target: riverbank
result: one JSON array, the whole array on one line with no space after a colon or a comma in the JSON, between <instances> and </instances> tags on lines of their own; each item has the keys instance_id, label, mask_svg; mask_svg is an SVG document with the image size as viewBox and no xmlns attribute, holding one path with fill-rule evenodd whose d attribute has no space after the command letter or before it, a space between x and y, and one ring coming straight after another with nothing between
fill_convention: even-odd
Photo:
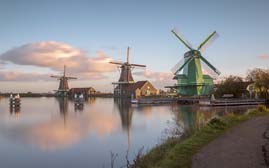
<instances>
[{"instance_id":1,"label":"riverbank","mask_svg":"<svg viewBox=\"0 0 269 168\"><path fill-rule=\"evenodd\" d=\"M248 114L242 115L229 115L221 119L214 119L211 121L204 127L196 131L190 136L184 139L176 138L169 138L162 144L154 148L145 155L135 161L134 167L156 168L161 167L177 168L180 167L191 167L192 163L192 159L195 154L212 141L225 133L233 127L240 123L260 116L264 116L269 114L269 110L264 107L266 106L259 106L255 109L249 110Z\"/></svg>"}]
</instances>

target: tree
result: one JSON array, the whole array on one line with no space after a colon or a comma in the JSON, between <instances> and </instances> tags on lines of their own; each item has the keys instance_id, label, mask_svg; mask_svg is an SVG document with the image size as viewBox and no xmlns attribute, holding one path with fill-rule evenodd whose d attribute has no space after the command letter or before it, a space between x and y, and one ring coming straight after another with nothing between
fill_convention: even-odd
<instances>
[{"instance_id":1,"label":"tree","mask_svg":"<svg viewBox=\"0 0 269 168\"><path fill-rule=\"evenodd\" d=\"M233 94L234 97L238 98L242 97L243 93L246 93L246 85L242 78L238 76L234 76L230 75L230 76L226 78L227 79L221 81L217 86L217 90L215 92L215 96L217 97L221 97L225 94Z\"/></svg>"},{"instance_id":2,"label":"tree","mask_svg":"<svg viewBox=\"0 0 269 168\"><path fill-rule=\"evenodd\" d=\"M269 69L264 69L256 68L252 70L250 70L248 71L246 79L254 84L254 89L257 94L262 98L269 98Z\"/></svg>"}]
</instances>

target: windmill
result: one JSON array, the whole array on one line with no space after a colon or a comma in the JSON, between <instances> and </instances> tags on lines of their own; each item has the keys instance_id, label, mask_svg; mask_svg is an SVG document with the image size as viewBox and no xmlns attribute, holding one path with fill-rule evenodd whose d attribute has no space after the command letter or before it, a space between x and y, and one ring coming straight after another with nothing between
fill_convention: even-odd
<instances>
[{"instance_id":1,"label":"windmill","mask_svg":"<svg viewBox=\"0 0 269 168\"><path fill-rule=\"evenodd\" d=\"M64 64L64 67L63 76L59 76L51 75L52 78L58 78L56 79L60 80L59 87L56 93L57 96L63 97L68 95L69 88L68 84L68 80L73 79L77 79L76 77L72 77L66 76L66 67Z\"/></svg>"},{"instance_id":2,"label":"windmill","mask_svg":"<svg viewBox=\"0 0 269 168\"><path fill-rule=\"evenodd\" d=\"M134 82L131 71L136 67L146 67L146 65L135 64L131 64L129 58L130 58L129 54L130 50L129 46L127 49L127 58L126 62L118 62L112 61L108 63L119 65L120 73L120 77L118 81L118 82L111 83L113 84L117 87L114 88L114 95L120 97L130 97L131 95L131 93L129 91L131 86Z\"/></svg>"},{"instance_id":3,"label":"windmill","mask_svg":"<svg viewBox=\"0 0 269 168\"><path fill-rule=\"evenodd\" d=\"M220 73L207 59L202 56L200 51L204 51L205 48L219 36L215 31L208 36L198 47L197 49L193 49L191 45L185 40L181 37L172 29L172 33L189 49L184 55L183 60L176 64L172 70L172 71L176 77L172 78L177 80L177 84L176 86L178 95L189 96L199 96L210 95L213 91L213 82L214 76L218 76ZM208 74L203 73L203 70L205 69ZM202 70L202 62L204 66ZM183 69L183 73L179 74L180 73Z\"/></svg>"}]
</instances>

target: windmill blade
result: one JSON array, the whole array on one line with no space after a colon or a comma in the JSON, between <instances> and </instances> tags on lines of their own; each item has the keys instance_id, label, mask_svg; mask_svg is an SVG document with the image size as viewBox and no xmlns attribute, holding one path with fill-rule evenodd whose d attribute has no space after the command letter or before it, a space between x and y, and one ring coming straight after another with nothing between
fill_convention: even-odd
<instances>
[{"instance_id":1,"label":"windmill blade","mask_svg":"<svg viewBox=\"0 0 269 168\"><path fill-rule=\"evenodd\" d=\"M125 64L122 62L110 61L109 63L112 64L121 65Z\"/></svg>"},{"instance_id":2,"label":"windmill blade","mask_svg":"<svg viewBox=\"0 0 269 168\"><path fill-rule=\"evenodd\" d=\"M68 79L77 79L77 77L65 77Z\"/></svg>"},{"instance_id":3,"label":"windmill blade","mask_svg":"<svg viewBox=\"0 0 269 168\"><path fill-rule=\"evenodd\" d=\"M215 31L209 35L199 46L199 47L196 49L201 51L204 52L206 48L212 44L219 36L217 32Z\"/></svg>"},{"instance_id":4,"label":"windmill blade","mask_svg":"<svg viewBox=\"0 0 269 168\"><path fill-rule=\"evenodd\" d=\"M178 68L175 72L172 72L175 74L179 72L191 61L194 57L190 57L187 61L185 61L183 65Z\"/></svg>"},{"instance_id":5,"label":"windmill blade","mask_svg":"<svg viewBox=\"0 0 269 168\"><path fill-rule=\"evenodd\" d=\"M134 64L130 64L131 66L140 67L146 67L146 65Z\"/></svg>"},{"instance_id":6,"label":"windmill blade","mask_svg":"<svg viewBox=\"0 0 269 168\"><path fill-rule=\"evenodd\" d=\"M220 75L218 74L205 63L206 62L201 61L202 70L203 74L207 74L208 75L214 79L215 79Z\"/></svg>"},{"instance_id":7,"label":"windmill blade","mask_svg":"<svg viewBox=\"0 0 269 168\"><path fill-rule=\"evenodd\" d=\"M181 34L181 37L173 30L170 31L182 42L185 46L191 50L193 50L191 44L185 40L184 41Z\"/></svg>"},{"instance_id":8,"label":"windmill blade","mask_svg":"<svg viewBox=\"0 0 269 168\"><path fill-rule=\"evenodd\" d=\"M184 58L182 58L178 63L174 65L174 67L170 70L174 73L175 75L175 73L184 63Z\"/></svg>"},{"instance_id":9,"label":"windmill blade","mask_svg":"<svg viewBox=\"0 0 269 168\"><path fill-rule=\"evenodd\" d=\"M128 45L127 52L127 63L129 64L130 57L129 52L130 54L130 47Z\"/></svg>"},{"instance_id":10,"label":"windmill blade","mask_svg":"<svg viewBox=\"0 0 269 168\"><path fill-rule=\"evenodd\" d=\"M61 78L62 76L51 75L50 77L55 78Z\"/></svg>"},{"instance_id":11,"label":"windmill blade","mask_svg":"<svg viewBox=\"0 0 269 168\"><path fill-rule=\"evenodd\" d=\"M204 63L210 67L213 71L219 75L220 75L220 71L218 70L211 64L201 55L200 56L200 57Z\"/></svg>"}]
</instances>

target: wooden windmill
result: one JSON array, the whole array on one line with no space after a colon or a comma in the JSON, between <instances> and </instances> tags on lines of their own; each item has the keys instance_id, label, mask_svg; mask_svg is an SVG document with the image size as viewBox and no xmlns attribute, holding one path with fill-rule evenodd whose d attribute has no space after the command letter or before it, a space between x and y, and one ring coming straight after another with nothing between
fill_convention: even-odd
<instances>
[{"instance_id":1,"label":"wooden windmill","mask_svg":"<svg viewBox=\"0 0 269 168\"><path fill-rule=\"evenodd\" d=\"M64 67L63 76L61 76L51 75L52 78L58 78L56 79L60 80L59 87L57 91L56 90L56 95L62 97L68 96L69 87L68 82L68 80L73 79L78 79L75 77L66 76L66 67L64 64Z\"/></svg>"},{"instance_id":2,"label":"wooden windmill","mask_svg":"<svg viewBox=\"0 0 269 168\"><path fill-rule=\"evenodd\" d=\"M120 73L120 77L118 81L118 82L111 83L115 85L114 92L114 96L121 97L129 97L131 96L130 92L130 88L133 83L134 83L134 79L133 79L131 71L136 67L146 67L146 65L134 64L130 63L130 59L129 61L130 56L129 55L130 49L128 46L127 51L127 58L126 62L117 62L113 61L108 63L119 65Z\"/></svg>"}]
</instances>

